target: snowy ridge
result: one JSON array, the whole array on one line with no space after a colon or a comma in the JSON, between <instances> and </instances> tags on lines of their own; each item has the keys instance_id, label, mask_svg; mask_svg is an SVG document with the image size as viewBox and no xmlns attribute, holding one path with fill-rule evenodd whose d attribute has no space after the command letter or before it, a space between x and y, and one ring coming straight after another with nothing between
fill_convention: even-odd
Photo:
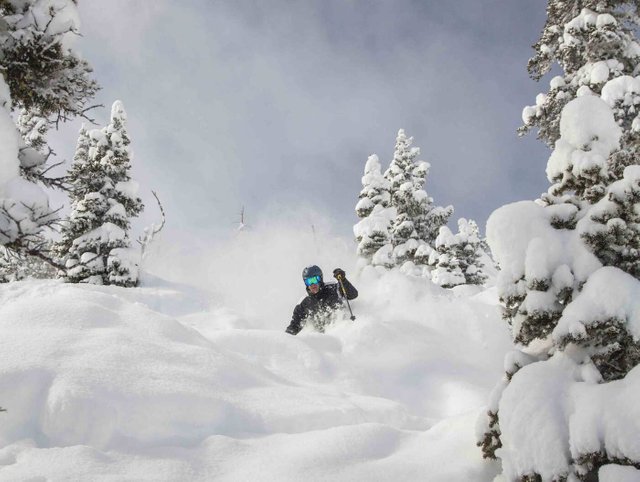
<instances>
[{"instance_id":1,"label":"snowy ridge","mask_svg":"<svg viewBox=\"0 0 640 482\"><path fill-rule=\"evenodd\" d=\"M424 281L392 272L382 278L357 280L363 298L357 302L358 321L340 320L323 335L305 329L296 338L274 329L242 329L239 315L195 291L148 277L146 287L130 289L29 281L0 286L0 404L9 411L0 415L0 480L22 480L43 475L54 480L110 477L140 480L411 480L433 474L432 480L492 480L497 468L483 461L474 440L473 424L502 368L502 358L511 345L495 305L484 303L476 290L446 291L434 286L425 292Z\"/></svg>"}]
</instances>

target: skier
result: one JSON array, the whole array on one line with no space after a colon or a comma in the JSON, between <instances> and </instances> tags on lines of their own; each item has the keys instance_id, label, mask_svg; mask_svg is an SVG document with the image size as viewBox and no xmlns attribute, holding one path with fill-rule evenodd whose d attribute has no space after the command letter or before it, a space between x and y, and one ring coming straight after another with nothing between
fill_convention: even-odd
<instances>
[{"instance_id":1,"label":"skier","mask_svg":"<svg viewBox=\"0 0 640 482\"><path fill-rule=\"evenodd\" d=\"M291 322L285 331L290 334L296 335L308 321L313 322L322 332L323 321L341 307L346 294L346 300L355 299L358 295L356 288L346 279L344 270L337 268L333 270L333 276L343 283L324 283L321 269L316 265L306 267L303 271L302 276L306 287L307 295L294 309ZM344 294L341 285L344 287Z\"/></svg>"}]
</instances>

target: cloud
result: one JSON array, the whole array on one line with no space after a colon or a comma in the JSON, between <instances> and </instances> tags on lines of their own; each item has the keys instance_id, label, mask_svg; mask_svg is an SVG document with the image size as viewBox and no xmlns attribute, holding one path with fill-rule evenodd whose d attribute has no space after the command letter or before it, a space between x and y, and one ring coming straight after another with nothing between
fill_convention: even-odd
<instances>
[{"instance_id":1,"label":"cloud","mask_svg":"<svg viewBox=\"0 0 640 482\"><path fill-rule=\"evenodd\" d=\"M107 105L117 98L122 99L129 114L136 174L144 184L159 190L171 221L182 229L227 229L243 204L253 216L265 216L264 206L310 201L348 235L365 160L373 152L390 161L397 130L404 127L433 166L426 190L441 204L454 203L457 215L483 219L504 201L534 196L544 189L544 148L533 143L526 154L515 136L521 108L533 99L536 87L525 75L526 56L542 25L544 8L470 0L452 5L439 2L393 2L333 1L320 2L252 1L226 2L113 1L85 0L80 3L84 38L79 45L103 86L100 100ZM539 26L531 20L535 12ZM534 160L523 164L523 156Z\"/></svg>"}]
</instances>

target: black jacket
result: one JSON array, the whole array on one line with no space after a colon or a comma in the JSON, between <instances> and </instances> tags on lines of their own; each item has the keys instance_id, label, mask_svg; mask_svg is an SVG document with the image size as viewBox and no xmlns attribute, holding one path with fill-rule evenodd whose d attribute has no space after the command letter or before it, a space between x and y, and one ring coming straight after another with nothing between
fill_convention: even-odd
<instances>
[{"instance_id":1,"label":"black jacket","mask_svg":"<svg viewBox=\"0 0 640 482\"><path fill-rule=\"evenodd\" d=\"M330 283L322 285L318 293L314 295L310 293L294 308L291 324L287 327L286 332L295 335L299 332L307 321L311 318L318 316L327 315L333 312L342 305L344 297L338 283ZM354 299L358 296L358 291L348 280L344 279L343 282L348 301Z\"/></svg>"}]
</instances>

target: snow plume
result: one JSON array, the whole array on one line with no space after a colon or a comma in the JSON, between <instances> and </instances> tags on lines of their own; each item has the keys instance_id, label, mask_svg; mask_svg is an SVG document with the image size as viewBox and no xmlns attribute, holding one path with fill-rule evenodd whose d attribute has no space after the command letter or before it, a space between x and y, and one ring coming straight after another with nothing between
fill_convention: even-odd
<instances>
[{"instance_id":1,"label":"snow plume","mask_svg":"<svg viewBox=\"0 0 640 482\"><path fill-rule=\"evenodd\" d=\"M178 281L191 283L214 292L224 304L238 311L252 326L279 330L283 330L290 320L293 308L306 293L301 274L304 267L315 264L323 270L325 281L333 281L332 272L337 266L345 269L348 277L353 277L355 269L354 245L352 239L342 237L333 232L329 221L325 215L308 208L285 210L274 208L272 214L237 233L230 228L230 234L206 243L199 243L190 236L188 240L163 244L161 239L149 254L148 265L150 271ZM172 235L165 232L165 239Z\"/></svg>"}]
</instances>

